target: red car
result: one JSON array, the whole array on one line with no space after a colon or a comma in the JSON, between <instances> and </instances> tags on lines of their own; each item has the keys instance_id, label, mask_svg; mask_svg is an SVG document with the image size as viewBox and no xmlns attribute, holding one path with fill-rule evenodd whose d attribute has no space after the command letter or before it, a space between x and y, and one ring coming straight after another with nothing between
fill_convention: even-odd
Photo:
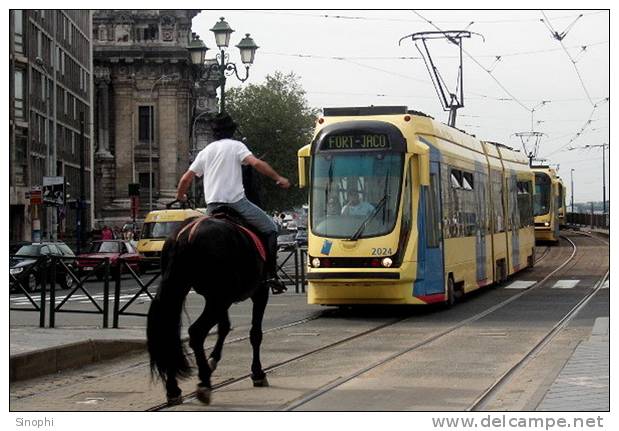
<instances>
[{"instance_id":1,"label":"red car","mask_svg":"<svg viewBox=\"0 0 619 431\"><path fill-rule=\"evenodd\" d=\"M82 253L77 256L76 264L79 272L83 274L88 272L95 271L98 279L102 279L104 275L104 271L103 267L96 268L105 258L110 258L110 271L119 265L119 258L128 263L135 273L140 273L140 256L137 251L129 241L123 240L102 240L100 241L95 241L91 244L90 249L87 253ZM123 266L123 272L128 270Z\"/></svg>"}]
</instances>

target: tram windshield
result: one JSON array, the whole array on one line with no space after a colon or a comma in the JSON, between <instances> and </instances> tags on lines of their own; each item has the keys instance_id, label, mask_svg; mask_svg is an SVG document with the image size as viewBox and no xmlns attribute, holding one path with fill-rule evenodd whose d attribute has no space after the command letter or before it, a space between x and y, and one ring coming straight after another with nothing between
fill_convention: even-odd
<instances>
[{"instance_id":1,"label":"tram windshield","mask_svg":"<svg viewBox=\"0 0 619 431\"><path fill-rule=\"evenodd\" d=\"M535 172L535 183L534 206L534 216L538 216L548 214L550 210L551 196L551 183L550 178L546 173Z\"/></svg>"},{"instance_id":2,"label":"tram windshield","mask_svg":"<svg viewBox=\"0 0 619 431\"><path fill-rule=\"evenodd\" d=\"M398 153L370 151L372 152L323 153L316 154L313 161L312 174L313 182L310 211L312 233L326 237L354 239L384 235L393 230L397 216L400 186L403 168L403 155Z\"/></svg>"}]
</instances>

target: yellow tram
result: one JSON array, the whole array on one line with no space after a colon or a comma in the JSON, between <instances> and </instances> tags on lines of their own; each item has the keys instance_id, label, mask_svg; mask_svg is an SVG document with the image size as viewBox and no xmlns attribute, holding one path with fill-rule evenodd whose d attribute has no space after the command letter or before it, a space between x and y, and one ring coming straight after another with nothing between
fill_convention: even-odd
<instances>
[{"instance_id":1,"label":"yellow tram","mask_svg":"<svg viewBox=\"0 0 619 431\"><path fill-rule=\"evenodd\" d=\"M562 181L558 176L555 169L542 165L539 165L531 167L535 174L535 184L534 205L535 237L537 241L544 241L558 243L559 239L559 229L565 214L565 193Z\"/></svg>"},{"instance_id":2,"label":"yellow tram","mask_svg":"<svg viewBox=\"0 0 619 431\"><path fill-rule=\"evenodd\" d=\"M534 263L534 231L532 213L533 175L524 156L502 145L481 140L438 122L425 114L402 107L324 108L324 116L319 119L312 142L298 151L300 187L309 186L308 272L308 302L314 304L424 304L442 302L451 304L462 294L499 281Z\"/></svg>"}]
</instances>

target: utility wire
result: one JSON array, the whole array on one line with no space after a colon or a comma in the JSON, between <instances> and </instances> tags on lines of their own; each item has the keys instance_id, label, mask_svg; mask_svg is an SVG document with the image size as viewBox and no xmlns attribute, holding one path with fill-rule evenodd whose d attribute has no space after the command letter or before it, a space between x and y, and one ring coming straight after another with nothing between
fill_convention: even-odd
<instances>
[{"instance_id":1,"label":"utility wire","mask_svg":"<svg viewBox=\"0 0 619 431\"><path fill-rule=\"evenodd\" d=\"M607 97L595 103L591 112L588 119L575 135L574 134L569 141L550 153L549 153L544 157L548 157L562 150L567 147L580 137L589 127L593 121L593 117L598 108L602 105L609 102L609 98Z\"/></svg>"},{"instance_id":2,"label":"utility wire","mask_svg":"<svg viewBox=\"0 0 619 431\"><path fill-rule=\"evenodd\" d=\"M528 107L513 95L497 78L493 75L491 71L487 69L476 59L463 48L462 47L462 51L475 63L489 75L506 94L510 96L512 100L519 104L522 108L526 110L530 113L532 109ZM414 13L441 32L444 31L431 21L427 19L417 12L418 11L413 10L413 14Z\"/></svg>"},{"instance_id":3,"label":"utility wire","mask_svg":"<svg viewBox=\"0 0 619 431\"><path fill-rule=\"evenodd\" d=\"M398 22L415 23L424 21L417 20L394 18L385 18L369 17L345 15L327 14L297 13L299 12L283 12L261 11L254 10L252 11L244 11L244 13L256 13L274 15L283 15L315 18L328 19L338 19L344 21L375 21ZM511 23L534 22L538 20L534 18L523 18L521 19L489 20L479 20L469 23L469 26L473 24L498 24ZM581 14L578 16L590 16L604 13L607 11L600 10ZM462 20L444 20L436 22L447 24L461 24ZM575 15L569 15L553 18L556 20L573 19Z\"/></svg>"},{"instance_id":4,"label":"utility wire","mask_svg":"<svg viewBox=\"0 0 619 431\"><path fill-rule=\"evenodd\" d=\"M541 12L544 17L541 21L548 27L551 32L553 36L560 44L562 48L570 60L572 64L580 82L583 89L591 105L595 105L595 103L592 99L588 90L585 85L584 81L574 59L569 52L565 46L563 40L574 25L582 16L582 14L577 17L561 34L555 31L550 21L543 10ZM585 46L581 53L587 48Z\"/></svg>"}]
</instances>

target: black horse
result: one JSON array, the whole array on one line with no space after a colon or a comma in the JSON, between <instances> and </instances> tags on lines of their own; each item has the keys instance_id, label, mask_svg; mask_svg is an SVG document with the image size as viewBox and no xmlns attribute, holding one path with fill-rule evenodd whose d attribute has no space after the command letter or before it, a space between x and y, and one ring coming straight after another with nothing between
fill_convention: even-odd
<instances>
[{"instance_id":1,"label":"black horse","mask_svg":"<svg viewBox=\"0 0 619 431\"><path fill-rule=\"evenodd\" d=\"M230 329L228 310L232 304L249 298L253 300L252 322L250 340L253 350L251 373L254 386L269 386L260 361L260 346L262 339L262 322L269 294L269 288L263 283L265 264L252 238L229 217L204 217L189 221L165 241L161 261L162 279L156 295L149 309L147 323L147 341L150 358L151 372L162 379L165 385L169 405L182 403L181 391L176 380L190 375L190 366L181 341L181 314L186 296L191 288L205 298L205 307L201 315L189 328L189 344L194 352L200 381L197 388L197 398L206 404L210 402L211 383L210 378L221 358L223 343ZM205 338L216 323L218 327L218 339L207 361L204 349Z\"/></svg>"}]
</instances>

